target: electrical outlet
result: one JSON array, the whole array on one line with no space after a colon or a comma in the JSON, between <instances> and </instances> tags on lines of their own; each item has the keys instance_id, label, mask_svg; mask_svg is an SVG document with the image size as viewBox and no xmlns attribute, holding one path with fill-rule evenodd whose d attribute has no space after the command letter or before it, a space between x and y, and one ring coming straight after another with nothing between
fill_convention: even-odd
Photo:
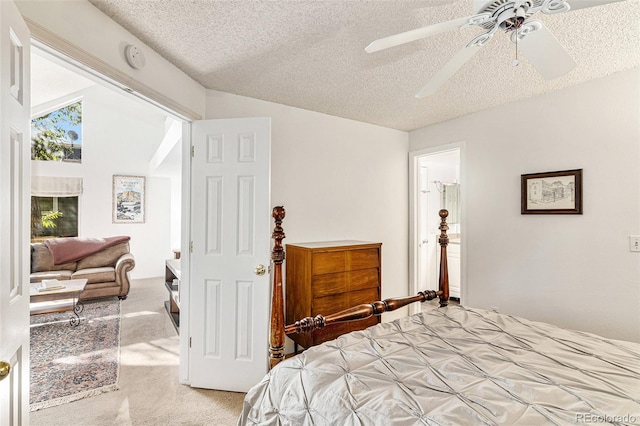
<instances>
[{"instance_id":1,"label":"electrical outlet","mask_svg":"<svg viewBox=\"0 0 640 426\"><path fill-rule=\"evenodd\" d=\"M633 252L640 252L640 235L630 235L629 238L630 251Z\"/></svg>"}]
</instances>

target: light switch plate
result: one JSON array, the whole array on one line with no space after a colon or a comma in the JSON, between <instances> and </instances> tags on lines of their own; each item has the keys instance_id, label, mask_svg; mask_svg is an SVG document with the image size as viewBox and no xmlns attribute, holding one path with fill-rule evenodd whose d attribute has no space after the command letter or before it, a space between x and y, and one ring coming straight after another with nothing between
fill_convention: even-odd
<instances>
[{"instance_id":1,"label":"light switch plate","mask_svg":"<svg viewBox=\"0 0 640 426\"><path fill-rule=\"evenodd\" d=\"M630 251L633 252L640 252L640 235L630 235L629 238Z\"/></svg>"}]
</instances>

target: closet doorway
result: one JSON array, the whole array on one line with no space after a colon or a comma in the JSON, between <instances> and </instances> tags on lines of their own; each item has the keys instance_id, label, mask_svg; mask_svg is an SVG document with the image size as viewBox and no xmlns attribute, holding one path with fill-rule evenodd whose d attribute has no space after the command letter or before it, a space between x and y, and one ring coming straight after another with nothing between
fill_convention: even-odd
<instances>
[{"instance_id":1,"label":"closet doorway","mask_svg":"<svg viewBox=\"0 0 640 426\"><path fill-rule=\"evenodd\" d=\"M449 228L448 260L450 287L450 298L459 301L463 299L464 287L463 272L463 199L464 189L462 171L464 143L456 143L410 153L410 268L410 280L412 287L410 294L426 289L438 289L440 250L438 242L440 219L437 211L444 208L450 212L447 221ZM421 306L416 306L411 309L417 313Z\"/></svg>"}]
</instances>

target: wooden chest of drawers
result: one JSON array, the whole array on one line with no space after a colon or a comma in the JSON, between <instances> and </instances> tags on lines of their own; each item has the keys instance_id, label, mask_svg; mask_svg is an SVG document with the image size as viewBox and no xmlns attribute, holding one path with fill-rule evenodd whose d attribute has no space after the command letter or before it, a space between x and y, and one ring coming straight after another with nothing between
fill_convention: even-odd
<instances>
[{"instance_id":1,"label":"wooden chest of drawers","mask_svg":"<svg viewBox=\"0 0 640 426\"><path fill-rule=\"evenodd\" d=\"M320 314L325 316L362 303L370 303L381 298L381 243L372 243L357 241L333 241L324 242L293 244L286 244L286 323L290 324L304 317ZM379 322L379 316L361 321L332 325L322 330L318 330L310 334L293 334L288 336L298 344L306 348L335 338L350 331L361 330Z\"/></svg>"}]
</instances>

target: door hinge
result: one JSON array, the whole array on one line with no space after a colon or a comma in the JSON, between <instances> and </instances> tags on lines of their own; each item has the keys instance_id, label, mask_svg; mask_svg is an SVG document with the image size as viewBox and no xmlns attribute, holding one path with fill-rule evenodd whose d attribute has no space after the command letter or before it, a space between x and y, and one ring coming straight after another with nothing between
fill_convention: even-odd
<instances>
[{"instance_id":1,"label":"door hinge","mask_svg":"<svg viewBox=\"0 0 640 426\"><path fill-rule=\"evenodd\" d=\"M193 253L193 241L190 241L190 253Z\"/></svg>"},{"instance_id":2,"label":"door hinge","mask_svg":"<svg viewBox=\"0 0 640 426\"><path fill-rule=\"evenodd\" d=\"M192 346L192 337L189 337L189 348L193 347Z\"/></svg>"},{"instance_id":3,"label":"door hinge","mask_svg":"<svg viewBox=\"0 0 640 426\"><path fill-rule=\"evenodd\" d=\"M192 144L191 149L191 157L193 158L195 154L194 155L194 150L195 148Z\"/></svg>"}]
</instances>

